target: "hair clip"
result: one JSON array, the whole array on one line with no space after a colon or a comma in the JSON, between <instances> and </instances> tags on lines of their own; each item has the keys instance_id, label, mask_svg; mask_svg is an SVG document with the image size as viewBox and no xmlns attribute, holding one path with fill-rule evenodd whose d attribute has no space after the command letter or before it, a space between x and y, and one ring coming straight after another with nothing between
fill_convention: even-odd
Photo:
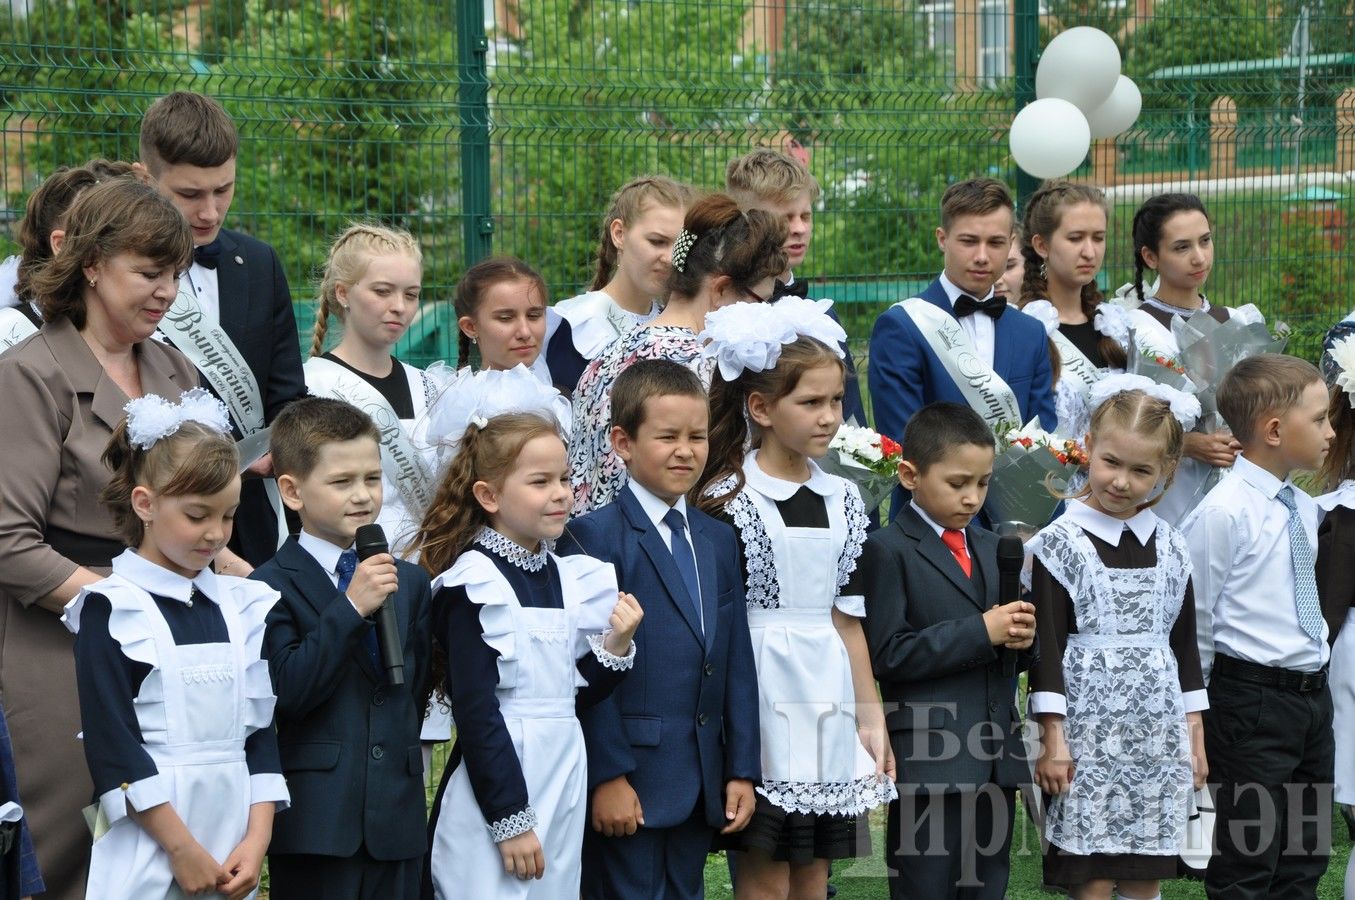
<instances>
[{"instance_id":1,"label":"hair clip","mask_svg":"<svg viewBox=\"0 0 1355 900\"><path fill-rule=\"evenodd\" d=\"M130 401L123 407L127 417L127 430L129 442L134 449L147 450L160 440L173 434L186 422L195 421L223 434L231 432L229 418L225 405L203 388L194 388L182 394L177 404L171 403L162 396L151 394Z\"/></svg>"},{"instance_id":2,"label":"hair clip","mask_svg":"<svg viewBox=\"0 0 1355 900\"><path fill-rule=\"evenodd\" d=\"M683 272L686 260L691 248L698 239L697 235L682 228L675 240L672 252L672 267L679 272Z\"/></svg>"},{"instance_id":3,"label":"hair clip","mask_svg":"<svg viewBox=\"0 0 1355 900\"><path fill-rule=\"evenodd\" d=\"M1141 375L1129 373L1120 373L1102 378L1091 387L1089 397L1090 408L1094 411L1116 394L1137 390L1166 403L1184 430L1188 431L1193 428L1202 412L1199 400L1194 396Z\"/></svg>"}]
</instances>

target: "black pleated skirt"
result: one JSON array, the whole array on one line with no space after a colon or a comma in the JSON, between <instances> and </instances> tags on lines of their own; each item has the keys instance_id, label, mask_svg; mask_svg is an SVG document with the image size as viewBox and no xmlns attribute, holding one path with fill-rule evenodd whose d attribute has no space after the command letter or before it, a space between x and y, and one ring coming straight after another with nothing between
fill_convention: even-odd
<instances>
[{"instance_id":1,"label":"black pleated skirt","mask_svg":"<svg viewBox=\"0 0 1355 900\"><path fill-rule=\"evenodd\" d=\"M809 864L816 859L842 859L869 856L871 851L869 827L865 816L818 815L786 812L758 793L754 813L747 828L741 832L717 837L716 848L731 851L758 850L767 853L775 861L801 865Z\"/></svg>"}]
</instances>

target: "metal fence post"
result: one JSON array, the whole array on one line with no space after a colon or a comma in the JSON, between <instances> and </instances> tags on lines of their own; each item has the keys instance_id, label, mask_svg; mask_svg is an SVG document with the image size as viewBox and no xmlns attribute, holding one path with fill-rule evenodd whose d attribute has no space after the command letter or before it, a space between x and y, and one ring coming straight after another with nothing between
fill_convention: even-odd
<instances>
[{"instance_id":1,"label":"metal fence post","mask_svg":"<svg viewBox=\"0 0 1355 900\"><path fill-rule=\"evenodd\" d=\"M463 256L467 267L492 253L494 225L491 206L489 121L489 82L487 72L488 41L485 29L483 0L459 0L457 5L458 63L458 101L462 187Z\"/></svg>"},{"instance_id":2,"label":"metal fence post","mask_svg":"<svg viewBox=\"0 0 1355 900\"><path fill-rule=\"evenodd\" d=\"M1014 0L1014 59L1015 95L1014 114L1036 99L1035 88L1035 74L1039 53L1039 0ZM1018 168L1017 173L1017 204L1022 209L1026 200L1039 187L1039 180Z\"/></svg>"}]
</instances>

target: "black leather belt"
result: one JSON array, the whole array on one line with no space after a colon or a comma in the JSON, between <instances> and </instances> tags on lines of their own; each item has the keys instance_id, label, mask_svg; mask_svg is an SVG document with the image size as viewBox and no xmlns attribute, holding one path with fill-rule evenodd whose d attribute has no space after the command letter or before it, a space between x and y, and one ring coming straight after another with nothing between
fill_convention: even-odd
<instances>
[{"instance_id":1,"label":"black leather belt","mask_svg":"<svg viewBox=\"0 0 1355 900\"><path fill-rule=\"evenodd\" d=\"M1324 666L1320 671L1308 673L1276 667L1266 666L1224 655L1217 655L1214 664L1214 672L1245 682L1303 693L1321 690L1326 686L1328 679L1328 669Z\"/></svg>"}]
</instances>

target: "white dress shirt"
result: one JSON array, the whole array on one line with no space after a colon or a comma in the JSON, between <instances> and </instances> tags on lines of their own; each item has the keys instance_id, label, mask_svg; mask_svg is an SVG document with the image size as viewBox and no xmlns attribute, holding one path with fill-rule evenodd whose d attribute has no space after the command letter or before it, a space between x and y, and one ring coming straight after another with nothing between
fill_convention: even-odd
<instances>
[{"instance_id":1,"label":"white dress shirt","mask_svg":"<svg viewBox=\"0 0 1355 900\"><path fill-rule=\"evenodd\" d=\"M1151 509L1141 510L1128 519L1119 519L1093 508L1081 500L1070 500L1067 504L1063 516L1089 534L1117 548L1125 530L1131 531L1142 545L1147 546L1162 519ZM1041 691L1029 695L1029 709L1032 714L1049 713L1067 716L1066 696L1058 693ZM1189 713L1203 711L1209 708L1207 692L1203 690L1183 692L1184 712Z\"/></svg>"},{"instance_id":2,"label":"white dress shirt","mask_svg":"<svg viewBox=\"0 0 1355 900\"><path fill-rule=\"evenodd\" d=\"M190 265L181 278L180 289L189 291L196 299L208 323L212 325L220 325L220 306L218 273L217 269L209 269L195 262Z\"/></svg>"},{"instance_id":3,"label":"white dress shirt","mask_svg":"<svg viewBox=\"0 0 1355 900\"><path fill-rule=\"evenodd\" d=\"M1201 662L1207 684L1216 652L1257 664L1310 673L1319 671L1330 659L1325 619L1319 641L1308 636L1298 624L1287 507L1276 498L1280 488L1289 484L1239 455L1233 468L1204 499L1183 527L1192 556ZM1309 541L1316 552L1318 511L1312 497L1295 487L1292 494Z\"/></svg>"},{"instance_id":4,"label":"white dress shirt","mask_svg":"<svg viewBox=\"0 0 1355 900\"><path fill-rule=\"evenodd\" d=\"M308 552L328 575L337 590L339 579L337 568L341 554L348 548L341 548L327 541L310 534L303 529L298 536L298 542L301 548ZM351 599L345 594L354 610L361 616Z\"/></svg>"},{"instance_id":5,"label":"white dress shirt","mask_svg":"<svg viewBox=\"0 0 1355 900\"><path fill-rule=\"evenodd\" d=\"M671 506L664 500L632 479L627 482L623 489L629 489L639 502L646 515L656 527L666 546L671 548L672 531L663 519L671 509L676 509L688 523L683 538L693 550L692 555L698 570L698 580L701 563L695 554L690 535L690 522L685 498L680 496ZM703 629L704 629L704 610L700 598L696 599Z\"/></svg>"},{"instance_id":6,"label":"white dress shirt","mask_svg":"<svg viewBox=\"0 0 1355 900\"><path fill-rule=\"evenodd\" d=\"M957 319L972 342L978 355L989 367L993 365L995 346L995 320L987 314L977 313ZM939 279L953 309L959 297L967 293L949 279L943 271ZM982 302L994 296L991 286L985 294L974 299Z\"/></svg>"},{"instance_id":7,"label":"white dress shirt","mask_svg":"<svg viewBox=\"0 0 1355 900\"><path fill-rule=\"evenodd\" d=\"M930 515L921 508L914 500L910 499L909 504L912 508L922 519L922 520L934 530L938 537L944 541L944 533L947 529L943 526L935 522ZM968 542L967 533L964 529L957 529L965 539L966 554L972 559Z\"/></svg>"}]
</instances>

